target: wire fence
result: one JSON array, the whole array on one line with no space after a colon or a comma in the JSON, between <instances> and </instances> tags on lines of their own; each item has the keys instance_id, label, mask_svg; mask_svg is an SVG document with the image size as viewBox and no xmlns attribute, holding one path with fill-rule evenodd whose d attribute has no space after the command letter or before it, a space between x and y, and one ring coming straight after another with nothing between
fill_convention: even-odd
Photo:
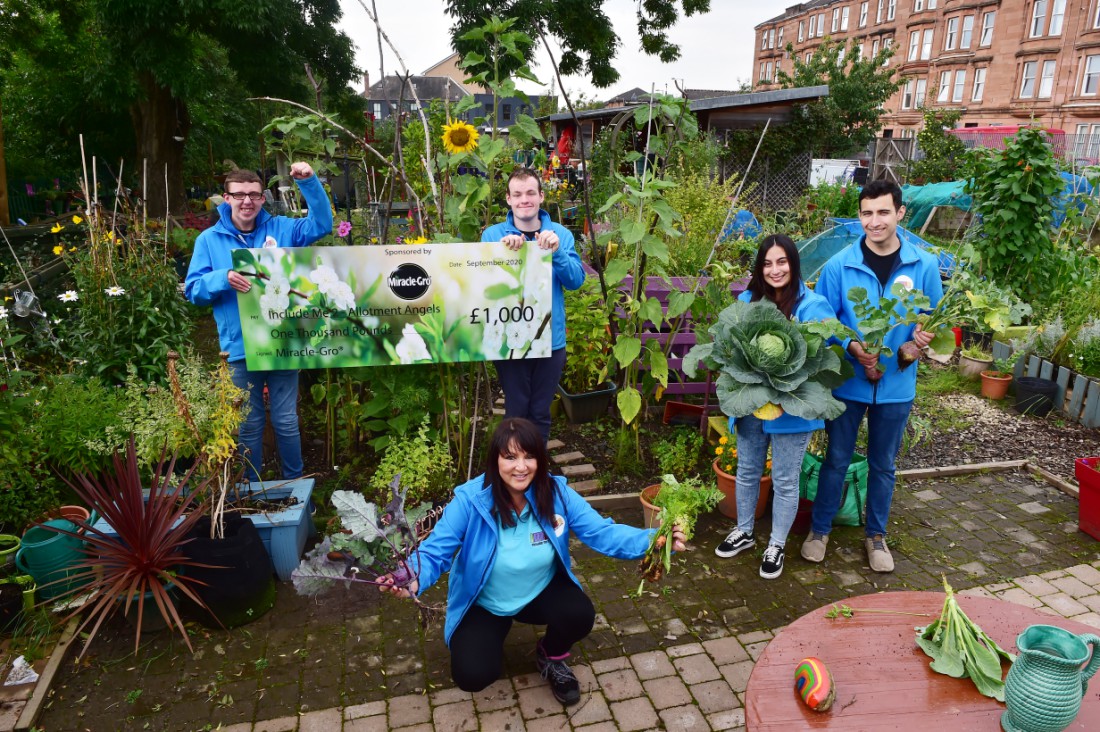
<instances>
[{"instance_id":1,"label":"wire fence","mask_svg":"<svg viewBox=\"0 0 1100 732\"><path fill-rule=\"evenodd\" d=\"M772 211L792 209L809 186L812 157L812 152L806 151L795 155L784 164L774 164L770 158L757 158L745 182L745 190L741 205L755 210ZM732 175L744 176L748 165L748 160L725 160L722 167L723 177L727 178Z\"/></svg>"}]
</instances>

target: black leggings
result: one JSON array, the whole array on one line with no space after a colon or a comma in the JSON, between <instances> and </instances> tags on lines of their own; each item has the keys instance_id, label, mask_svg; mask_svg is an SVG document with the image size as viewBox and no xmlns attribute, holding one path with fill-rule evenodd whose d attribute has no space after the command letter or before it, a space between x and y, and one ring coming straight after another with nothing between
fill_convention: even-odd
<instances>
[{"instance_id":1,"label":"black leggings","mask_svg":"<svg viewBox=\"0 0 1100 732\"><path fill-rule=\"evenodd\" d=\"M559 571L544 590L514 616L498 616L475 604L470 608L452 635L450 644L452 677L457 686L464 691L476 692L486 688L500 677L504 642L514 620L535 625L548 625L542 644L544 651L551 656L567 655L572 645L590 634L595 618L594 606L584 592L563 572Z\"/></svg>"}]
</instances>

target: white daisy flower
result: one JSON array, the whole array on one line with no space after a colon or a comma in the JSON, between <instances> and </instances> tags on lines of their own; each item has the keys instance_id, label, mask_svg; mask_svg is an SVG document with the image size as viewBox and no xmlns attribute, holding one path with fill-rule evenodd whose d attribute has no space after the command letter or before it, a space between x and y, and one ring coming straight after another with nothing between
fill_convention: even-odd
<instances>
[{"instance_id":1,"label":"white daisy flower","mask_svg":"<svg viewBox=\"0 0 1100 732\"><path fill-rule=\"evenodd\" d=\"M73 302L79 300L79 296L77 292L73 290L68 290L58 295L58 299L63 302Z\"/></svg>"},{"instance_id":2,"label":"white daisy flower","mask_svg":"<svg viewBox=\"0 0 1100 732\"><path fill-rule=\"evenodd\" d=\"M125 289L119 286L115 285L105 289L104 293L111 297L115 297L125 295L126 293Z\"/></svg>"},{"instance_id":3,"label":"white daisy flower","mask_svg":"<svg viewBox=\"0 0 1100 732\"><path fill-rule=\"evenodd\" d=\"M431 355L423 338L411 323L406 323L402 331L402 339L394 349L402 365L431 360Z\"/></svg>"},{"instance_id":4,"label":"white daisy flower","mask_svg":"<svg viewBox=\"0 0 1100 732\"><path fill-rule=\"evenodd\" d=\"M8 311L6 307L0 306L0 320L2 320L6 319L8 315Z\"/></svg>"}]
</instances>

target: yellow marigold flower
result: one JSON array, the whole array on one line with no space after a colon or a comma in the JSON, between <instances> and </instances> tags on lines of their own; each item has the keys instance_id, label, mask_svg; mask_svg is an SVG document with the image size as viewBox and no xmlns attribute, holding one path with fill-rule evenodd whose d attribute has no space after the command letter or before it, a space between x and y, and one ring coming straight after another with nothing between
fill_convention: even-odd
<instances>
[{"instance_id":1,"label":"yellow marigold flower","mask_svg":"<svg viewBox=\"0 0 1100 732\"><path fill-rule=\"evenodd\" d=\"M62 231L63 227L61 223L57 222L51 229L51 233L58 233Z\"/></svg>"},{"instance_id":2,"label":"yellow marigold flower","mask_svg":"<svg viewBox=\"0 0 1100 732\"><path fill-rule=\"evenodd\" d=\"M73 215L72 218L72 223L77 224L83 223L83 219L78 215Z\"/></svg>"},{"instance_id":3,"label":"yellow marigold flower","mask_svg":"<svg viewBox=\"0 0 1100 732\"><path fill-rule=\"evenodd\" d=\"M717 446L715 450L715 454L718 455L722 455L724 452L724 447L720 446Z\"/></svg>"},{"instance_id":4,"label":"yellow marigold flower","mask_svg":"<svg viewBox=\"0 0 1100 732\"><path fill-rule=\"evenodd\" d=\"M460 120L444 126L444 133L441 139L445 148L449 153L469 152L477 148L479 134L472 125Z\"/></svg>"},{"instance_id":5,"label":"yellow marigold flower","mask_svg":"<svg viewBox=\"0 0 1100 732\"><path fill-rule=\"evenodd\" d=\"M720 445L724 445L728 444L728 437L724 435L720 437L719 442Z\"/></svg>"},{"instance_id":6,"label":"yellow marigold flower","mask_svg":"<svg viewBox=\"0 0 1100 732\"><path fill-rule=\"evenodd\" d=\"M419 236L415 238L406 239L404 244L413 245L420 244L424 244L428 243L427 237Z\"/></svg>"},{"instance_id":7,"label":"yellow marigold flower","mask_svg":"<svg viewBox=\"0 0 1100 732\"><path fill-rule=\"evenodd\" d=\"M61 245L57 245L53 247L53 252L55 256L59 256L63 254L65 248Z\"/></svg>"}]
</instances>

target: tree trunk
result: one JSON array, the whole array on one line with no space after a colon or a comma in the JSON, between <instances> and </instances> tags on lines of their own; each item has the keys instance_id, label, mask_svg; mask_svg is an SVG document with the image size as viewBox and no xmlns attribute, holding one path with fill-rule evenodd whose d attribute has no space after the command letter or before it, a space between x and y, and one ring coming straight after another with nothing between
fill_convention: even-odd
<instances>
[{"instance_id":1,"label":"tree trunk","mask_svg":"<svg viewBox=\"0 0 1100 732\"><path fill-rule=\"evenodd\" d=\"M183 179L183 151L191 123L184 101L173 96L171 89L158 83L150 72L142 72L139 81L144 94L131 106L130 112L135 134L138 158L128 169L138 171L142 170L142 160L148 160L148 213L150 217L163 217L167 210L174 214L183 214L187 208ZM167 191L165 185L165 169L167 165Z\"/></svg>"},{"instance_id":2,"label":"tree trunk","mask_svg":"<svg viewBox=\"0 0 1100 732\"><path fill-rule=\"evenodd\" d=\"M10 226L9 207L5 157L4 150L2 104L0 104L0 225L5 226Z\"/></svg>"}]
</instances>

